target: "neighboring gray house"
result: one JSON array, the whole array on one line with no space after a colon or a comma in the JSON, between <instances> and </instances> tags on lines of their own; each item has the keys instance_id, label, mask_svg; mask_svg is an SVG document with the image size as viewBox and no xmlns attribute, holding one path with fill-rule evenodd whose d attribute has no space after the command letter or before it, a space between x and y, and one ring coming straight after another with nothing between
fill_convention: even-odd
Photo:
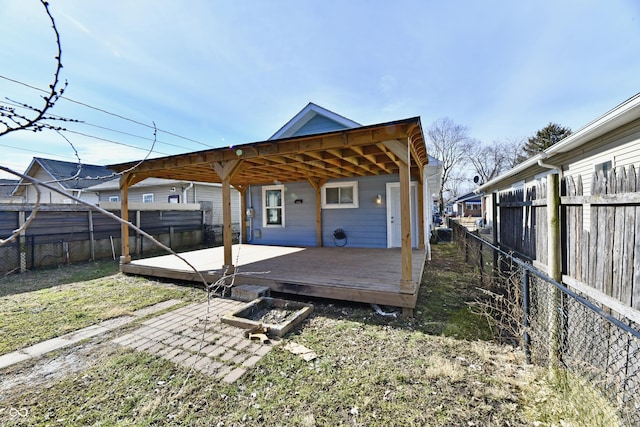
<instances>
[{"instance_id":1,"label":"neighboring gray house","mask_svg":"<svg viewBox=\"0 0 640 427\"><path fill-rule=\"evenodd\" d=\"M12 203L12 198L11 196L19 181L11 179L0 179L0 203Z\"/></svg>"},{"instance_id":2,"label":"neighboring gray house","mask_svg":"<svg viewBox=\"0 0 640 427\"><path fill-rule=\"evenodd\" d=\"M129 192L130 207L142 208L146 207L158 209L180 209L190 205L192 209L202 209L206 213L205 224L222 224L222 214L221 210L222 200L221 185L217 183L207 183L157 178L148 178L130 187ZM98 184L87 189L95 194L98 199L97 203L103 208L112 209L120 209L120 198L119 179L114 179L109 181ZM236 225L240 220L240 195L235 189L231 189L231 200L232 222Z\"/></svg>"},{"instance_id":3,"label":"neighboring gray house","mask_svg":"<svg viewBox=\"0 0 640 427\"><path fill-rule=\"evenodd\" d=\"M113 210L120 209L119 177L105 166L84 164L34 157L24 174L57 187L75 197L92 204L96 204L106 209ZM214 183L202 183L191 181L170 180L157 178L149 178L131 187L129 191L130 207L139 210L201 210L205 212L204 224L222 224L221 206L222 202L221 185ZM36 203L36 192L33 185L26 178L18 181L9 180L5 183L0 182L0 203ZM51 204L77 204L73 200L57 192L41 187L40 192L40 203ZM232 222L236 225L240 220L240 197L238 192L232 189Z\"/></svg>"},{"instance_id":4,"label":"neighboring gray house","mask_svg":"<svg viewBox=\"0 0 640 427\"><path fill-rule=\"evenodd\" d=\"M74 196L90 203L96 203L98 199L95 193L85 191L89 187L113 179L115 173L104 166L84 164L34 157L24 174L38 180L52 185ZM26 179L21 178L11 195L14 202L25 203L36 203L37 193L33 185ZM41 187L40 192L40 203L76 204L73 200L57 192Z\"/></svg>"}]
</instances>

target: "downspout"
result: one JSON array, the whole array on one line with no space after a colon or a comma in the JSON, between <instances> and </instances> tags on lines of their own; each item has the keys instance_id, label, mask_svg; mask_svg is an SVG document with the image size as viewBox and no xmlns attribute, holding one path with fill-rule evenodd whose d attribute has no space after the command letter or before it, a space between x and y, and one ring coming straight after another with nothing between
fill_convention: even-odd
<instances>
[{"instance_id":1,"label":"downspout","mask_svg":"<svg viewBox=\"0 0 640 427\"><path fill-rule=\"evenodd\" d=\"M189 186L183 189L183 204L185 204L188 202L187 198L187 194L188 190L194 187L194 182L190 182ZM194 204L195 202L195 196L194 198Z\"/></svg>"},{"instance_id":2,"label":"downspout","mask_svg":"<svg viewBox=\"0 0 640 427\"><path fill-rule=\"evenodd\" d=\"M548 158L547 154L543 152L537 162L538 165L544 168L550 169L554 169L558 170L559 178L562 178L563 174L562 167L558 165L555 165L543 162L544 159Z\"/></svg>"},{"instance_id":3,"label":"downspout","mask_svg":"<svg viewBox=\"0 0 640 427\"><path fill-rule=\"evenodd\" d=\"M250 243L253 239L253 218L255 214L254 212L254 215L249 216L249 230L247 234L247 238L246 241ZM248 209L253 209L252 200L252 192L251 185L249 185L247 189L248 197Z\"/></svg>"}]
</instances>

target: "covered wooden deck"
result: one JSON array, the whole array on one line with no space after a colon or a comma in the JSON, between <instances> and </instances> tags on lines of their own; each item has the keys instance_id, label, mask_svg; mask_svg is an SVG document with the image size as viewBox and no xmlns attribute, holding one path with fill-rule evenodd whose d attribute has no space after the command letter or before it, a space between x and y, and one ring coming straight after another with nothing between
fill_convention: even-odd
<instances>
[{"instance_id":1,"label":"covered wooden deck","mask_svg":"<svg viewBox=\"0 0 640 427\"><path fill-rule=\"evenodd\" d=\"M398 285L402 277L401 248L377 249L327 247L288 247L242 244L232 246L234 264L237 272L256 274L236 276L236 284L255 284L269 287L272 291L293 294L402 307L404 315L411 315L416 303L426 255L426 251L413 249L412 254L413 290L401 289ZM126 273L189 281L200 281L198 275L180 259L170 255L132 261L121 265L121 270ZM180 255L202 273L209 283L216 281L222 273L221 267L224 263L224 247L217 247L181 253Z\"/></svg>"}]
</instances>

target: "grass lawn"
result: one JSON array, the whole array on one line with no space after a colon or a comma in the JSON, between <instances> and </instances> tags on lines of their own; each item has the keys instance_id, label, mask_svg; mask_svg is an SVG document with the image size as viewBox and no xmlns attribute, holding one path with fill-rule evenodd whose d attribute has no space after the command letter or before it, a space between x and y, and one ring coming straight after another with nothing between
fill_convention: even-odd
<instances>
[{"instance_id":1,"label":"grass lawn","mask_svg":"<svg viewBox=\"0 0 640 427\"><path fill-rule=\"evenodd\" d=\"M90 263L50 270L43 270L5 277L0 287L1 294L0 301L0 355L112 318L128 314L135 310L163 301L174 298L190 299L202 296L202 292L186 287L168 286L140 278L117 274L117 263Z\"/></svg>"},{"instance_id":2,"label":"grass lawn","mask_svg":"<svg viewBox=\"0 0 640 427\"><path fill-rule=\"evenodd\" d=\"M315 351L319 357L309 363L278 346L234 384L229 385L150 355L120 348L110 343L108 336L93 340L79 349L69 349L30 365L16 366L4 372L6 385L0 385L0 425L55 426L59 425L132 426L167 425L186 426L472 426L589 425L565 399L566 395L546 381L545 370L523 364L522 354L516 349L489 341L490 328L486 320L473 314L466 304L477 297L473 272L462 264L454 245L438 245L433 247L433 259L426 268L415 318L397 319L379 316L369 306L326 301L313 301L316 310L299 328L284 338L285 343L293 341ZM186 299L200 298L203 293L198 290L161 286L145 280L111 275L104 278L57 285L46 289L1 298L2 303L24 294L25 299L13 304L16 319L22 316L16 308L40 297L60 313L77 311L78 307L101 305L102 298L117 301L102 313L87 315L95 320L103 318L106 312L124 312L146 304L141 299L157 292L156 301L182 296ZM50 367L63 360L73 360L74 369L46 377L32 372L54 371ZM76 289L76 293L57 300L49 294L59 287L59 292ZM101 294L92 303L84 300L92 293ZM39 317L31 314L28 330ZM602 403L592 399L592 405L597 410ZM605 421L595 425L614 425Z\"/></svg>"}]
</instances>

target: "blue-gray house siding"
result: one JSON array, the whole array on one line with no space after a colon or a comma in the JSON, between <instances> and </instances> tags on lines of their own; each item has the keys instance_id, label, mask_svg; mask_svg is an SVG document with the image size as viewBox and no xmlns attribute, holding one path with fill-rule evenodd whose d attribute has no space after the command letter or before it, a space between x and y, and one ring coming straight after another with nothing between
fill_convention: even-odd
<instances>
[{"instance_id":1,"label":"blue-gray house siding","mask_svg":"<svg viewBox=\"0 0 640 427\"><path fill-rule=\"evenodd\" d=\"M303 126L291 136L300 136L316 134L321 133L343 129L348 129L339 123L324 116L320 115L316 115Z\"/></svg>"},{"instance_id":2,"label":"blue-gray house siding","mask_svg":"<svg viewBox=\"0 0 640 427\"><path fill-rule=\"evenodd\" d=\"M347 246L365 248L387 248L387 232L386 207L384 203L379 207L375 202L376 196L381 194L384 199L387 182L398 182L398 175L385 175L354 179L332 180L330 183L344 181L358 181L359 208L322 209L323 241L324 246L334 246L333 231L339 228L344 230L347 236ZM315 192L308 182L296 182L294 183L283 183L285 187L284 201L285 211L285 227L281 228L263 227L262 196L262 187L254 186L248 192L248 206L254 209L252 224L253 233L248 233L251 244L302 246L316 246L316 225Z\"/></svg>"}]
</instances>

